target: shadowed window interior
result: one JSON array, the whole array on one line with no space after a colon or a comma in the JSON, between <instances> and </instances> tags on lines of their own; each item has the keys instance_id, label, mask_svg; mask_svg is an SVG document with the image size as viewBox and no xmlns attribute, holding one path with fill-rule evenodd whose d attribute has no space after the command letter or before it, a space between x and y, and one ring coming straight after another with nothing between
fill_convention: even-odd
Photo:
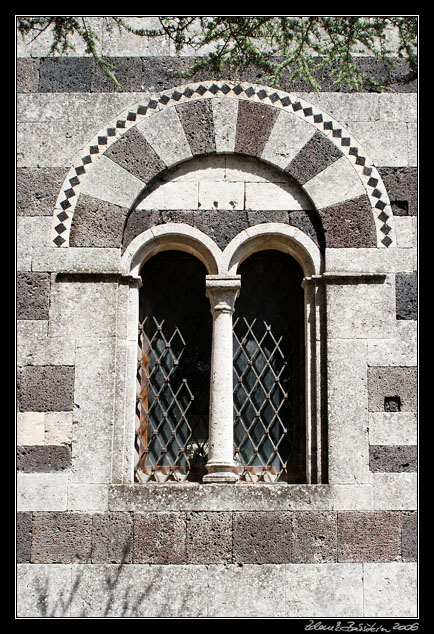
<instances>
[{"instance_id":1,"label":"shadowed window interior","mask_svg":"<svg viewBox=\"0 0 434 634\"><path fill-rule=\"evenodd\" d=\"M292 483L306 482L305 433L304 407L305 403L304 370L305 359L304 332L304 293L301 285L303 277L302 269L292 257L279 251L269 250L256 253L245 260L240 266L238 272L241 276L241 291L235 305L234 322L234 424L235 460L241 480L256 482L286 481Z\"/></svg>"},{"instance_id":2,"label":"shadowed window interior","mask_svg":"<svg viewBox=\"0 0 434 634\"><path fill-rule=\"evenodd\" d=\"M143 285L140 291L138 352L136 426L136 481L200 481L204 473L207 456L212 322L209 302L205 294L206 269L200 261L190 254L179 251L164 251L151 258L143 267L141 273Z\"/></svg>"}]
</instances>

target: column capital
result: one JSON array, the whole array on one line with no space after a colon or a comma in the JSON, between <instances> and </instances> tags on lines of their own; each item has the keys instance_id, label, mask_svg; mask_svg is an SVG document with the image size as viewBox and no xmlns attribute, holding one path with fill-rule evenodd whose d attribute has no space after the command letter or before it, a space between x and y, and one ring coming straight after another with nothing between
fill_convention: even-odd
<instances>
[{"instance_id":1,"label":"column capital","mask_svg":"<svg viewBox=\"0 0 434 634\"><path fill-rule=\"evenodd\" d=\"M206 295L210 300L212 311L220 311L233 313L236 299L238 297L241 284L241 275L232 276L208 275L206 277Z\"/></svg>"}]
</instances>

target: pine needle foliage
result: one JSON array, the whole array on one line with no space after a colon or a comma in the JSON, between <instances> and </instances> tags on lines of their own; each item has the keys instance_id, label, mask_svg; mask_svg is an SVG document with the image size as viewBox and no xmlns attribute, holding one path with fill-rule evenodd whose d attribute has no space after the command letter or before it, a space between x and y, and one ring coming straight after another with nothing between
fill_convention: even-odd
<instances>
[{"instance_id":1,"label":"pine needle foliage","mask_svg":"<svg viewBox=\"0 0 434 634\"><path fill-rule=\"evenodd\" d=\"M418 16L158 16L159 27L151 29L136 29L126 19L115 16L104 16L110 28L117 27L121 33L126 32L148 39L166 37L173 45L177 54L187 51L196 57L190 67L176 76L192 78L205 71L220 75L226 71L236 78L245 69L252 65L265 75L264 80L272 86L277 86L284 72L288 81L303 80L315 91L321 91L319 78L324 72L337 88L344 86L350 90L359 90L367 84L377 91L388 88L376 82L357 62L361 55L373 56L392 68L400 58L406 60L408 69L406 81L417 77L417 50ZM52 39L47 55L66 55L75 50L71 38L76 35L85 45L85 52L92 55L105 74L119 87L119 83L113 72L113 67L98 51L99 36L92 28L88 17L52 16L34 17L18 16L18 30L24 38L31 36L31 41L49 29ZM395 45L393 50L388 43L393 32Z\"/></svg>"}]
</instances>

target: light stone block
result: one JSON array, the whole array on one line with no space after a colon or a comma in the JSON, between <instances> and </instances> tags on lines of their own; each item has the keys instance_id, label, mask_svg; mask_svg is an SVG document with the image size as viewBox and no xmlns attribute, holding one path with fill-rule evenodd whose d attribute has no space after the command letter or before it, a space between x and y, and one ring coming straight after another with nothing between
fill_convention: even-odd
<instances>
[{"instance_id":1,"label":"light stone block","mask_svg":"<svg viewBox=\"0 0 434 634\"><path fill-rule=\"evenodd\" d=\"M198 197L200 210L223 209L243 210L244 206L244 183L240 182L199 182Z\"/></svg>"},{"instance_id":2,"label":"light stone block","mask_svg":"<svg viewBox=\"0 0 434 634\"><path fill-rule=\"evenodd\" d=\"M71 482L68 489L68 510L72 511L83 512L87 511L93 513L100 512L104 512L108 510L108 487L104 484L94 484L80 483L76 484Z\"/></svg>"},{"instance_id":3,"label":"light stone block","mask_svg":"<svg viewBox=\"0 0 434 634\"><path fill-rule=\"evenodd\" d=\"M214 98L212 103L216 149L217 153L229 152L233 152L235 147L236 126L238 111L238 99L222 99Z\"/></svg>"},{"instance_id":4,"label":"light stone block","mask_svg":"<svg viewBox=\"0 0 434 634\"><path fill-rule=\"evenodd\" d=\"M123 29L121 32L116 24L105 17L102 26L102 55L115 57L134 56L165 56L170 54L170 40L166 35L150 38L138 36ZM161 25L157 16L125 16L121 18L128 24L136 29L161 29Z\"/></svg>"},{"instance_id":5,"label":"light stone block","mask_svg":"<svg viewBox=\"0 0 434 634\"><path fill-rule=\"evenodd\" d=\"M174 107L167 107L138 123L136 129L142 133L164 163L169 166L190 158L192 154L180 120Z\"/></svg>"},{"instance_id":6,"label":"light stone block","mask_svg":"<svg viewBox=\"0 0 434 634\"><path fill-rule=\"evenodd\" d=\"M417 342L418 332L417 320L397 320L395 326L392 339L384 339L372 340L368 339L368 364L372 366L416 366L418 362L418 346Z\"/></svg>"},{"instance_id":7,"label":"light stone block","mask_svg":"<svg viewBox=\"0 0 434 634\"><path fill-rule=\"evenodd\" d=\"M92 122L83 122L79 125L72 123L67 124L63 121L20 123L17 126L17 167L69 167L77 154L81 153L86 145L98 131L97 126Z\"/></svg>"},{"instance_id":8,"label":"light stone block","mask_svg":"<svg viewBox=\"0 0 434 634\"><path fill-rule=\"evenodd\" d=\"M409 131L406 123L398 122L355 122L351 121L346 123L349 131L364 149L373 161L376 166L388 167L406 167L410 165L408 148L409 138Z\"/></svg>"},{"instance_id":9,"label":"light stone block","mask_svg":"<svg viewBox=\"0 0 434 634\"><path fill-rule=\"evenodd\" d=\"M418 127L416 123L408 123L408 165L414 167L418 167Z\"/></svg>"},{"instance_id":10,"label":"light stone block","mask_svg":"<svg viewBox=\"0 0 434 634\"><path fill-rule=\"evenodd\" d=\"M117 282L107 282L101 283L96 280L87 282L59 281L53 285L51 298L49 336L54 338L59 337L66 338L70 341L101 336L108 337L115 337L116 330Z\"/></svg>"},{"instance_id":11,"label":"light stone block","mask_svg":"<svg viewBox=\"0 0 434 634\"><path fill-rule=\"evenodd\" d=\"M208 567L203 565L109 565L93 564L73 566L72 581L74 592L71 598L71 616L78 618L198 618L207 616L207 596Z\"/></svg>"},{"instance_id":12,"label":"light stone block","mask_svg":"<svg viewBox=\"0 0 434 634\"><path fill-rule=\"evenodd\" d=\"M370 484L364 485L353 484L349 485L343 485L337 484L332 486L333 498L333 510L372 510L373 506L372 501L372 487Z\"/></svg>"},{"instance_id":13,"label":"light stone block","mask_svg":"<svg viewBox=\"0 0 434 634\"><path fill-rule=\"evenodd\" d=\"M283 169L288 166L291 161L301 149L310 139L314 134L316 130L314 126L291 113L285 111L281 111L278 116L262 154L261 159L277 165Z\"/></svg>"},{"instance_id":14,"label":"light stone block","mask_svg":"<svg viewBox=\"0 0 434 634\"><path fill-rule=\"evenodd\" d=\"M286 590L286 615L301 618L340 618L359 617L363 615L363 571L362 564L323 564L288 564L286 568L287 573Z\"/></svg>"},{"instance_id":15,"label":"light stone block","mask_svg":"<svg viewBox=\"0 0 434 634\"><path fill-rule=\"evenodd\" d=\"M53 40L53 28L51 27L42 32L36 39L34 33L30 33L23 37L18 31L16 36L17 52L17 57L47 57ZM75 48L74 52L74 56L87 56L92 55L86 51L86 45L82 38L73 33L67 38ZM89 24L96 33L101 37L103 30L103 18L94 16L86 16ZM60 53L56 52L54 55L59 58Z\"/></svg>"},{"instance_id":16,"label":"light stone block","mask_svg":"<svg viewBox=\"0 0 434 634\"><path fill-rule=\"evenodd\" d=\"M45 414L42 412L17 412L17 445L44 445Z\"/></svg>"},{"instance_id":17,"label":"light stone block","mask_svg":"<svg viewBox=\"0 0 434 634\"><path fill-rule=\"evenodd\" d=\"M368 431L366 344L363 340L328 340L328 375L329 379L328 392L329 450L329 484L370 484Z\"/></svg>"},{"instance_id":18,"label":"light stone block","mask_svg":"<svg viewBox=\"0 0 434 634\"><path fill-rule=\"evenodd\" d=\"M393 562L389 563L363 563L364 575L364 616L370 618L391 618L396 619L418 617L418 580L416 563L406 563Z\"/></svg>"},{"instance_id":19,"label":"light stone block","mask_svg":"<svg viewBox=\"0 0 434 634\"><path fill-rule=\"evenodd\" d=\"M33 247L32 271L46 271L55 272L59 271L76 272L116 272L120 270L120 258L121 254L120 249L112 248L70 247L66 249L52 247L47 244L45 247Z\"/></svg>"},{"instance_id":20,"label":"light stone block","mask_svg":"<svg viewBox=\"0 0 434 634\"><path fill-rule=\"evenodd\" d=\"M17 473L16 481L17 499L16 505L18 511L63 511L67 510L67 502L69 475L66 473Z\"/></svg>"},{"instance_id":21,"label":"light stone block","mask_svg":"<svg viewBox=\"0 0 434 634\"><path fill-rule=\"evenodd\" d=\"M74 365L75 353L73 342L70 338L61 335L53 337L47 335L47 321L44 320L45 332L41 333L38 328L33 328L26 330L21 326L21 322L18 323L17 332L17 362L18 366L38 365ZM26 324L33 323L27 320Z\"/></svg>"},{"instance_id":22,"label":"light stone block","mask_svg":"<svg viewBox=\"0 0 434 634\"><path fill-rule=\"evenodd\" d=\"M380 510L417 510L417 495L418 491L417 478L417 473L413 472L403 472L401 473L371 473L371 480L373 487L373 508Z\"/></svg>"},{"instance_id":23,"label":"light stone block","mask_svg":"<svg viewBox=\"0 0 434 634\"><path fill-rule=\"evenodd\" d=\"M395 216L394 221L397 246L403 248L411 248L417 246L417 217L413 216Z\"/></svg>"},{"instance_id":24,"label":"light stone block","mask_svg":"<svg viewBox=\"0 0 434 634\"><path fill-rule=\"evenodd\" d=\"M328 283L327 288L327 327L328 337L332 339L338 338L347 339L382 339L394 336L396 317L394 279L388 276L384 282L368 283L358 282L354 284L348 283L341 284Z\"/></svg>"},{"instance_id":25,"label":"light stone block","mask_svg":"<svg viewBox=\"0 0 434 634\"><path fill-rule=\"evenodd\" d=\"M73 421L72 412L45 412L44 431L44 445L70 445L72 441L72 433Z\"/></svg>"},{"instance_id":26,"label":"light stone block","mask_svg":"<svg viewBox=\"0 0 434 634\"><path fill-rule=\"evenodd\" d=\"M381 93L377 95L379 107L379 121L416 123L418 119L418 93L399 93L395 94L391 93Z\"/></svg>"},{"instance_id":27,"label":"light stone block","mask_svg":"<svg viewBox=\"0 0 434 634\"><path fill-rule=\"evenodd\" d=\"M198 203L198 182L168 182L161 185L149 194L138 204L137 209L152 210L152 209L165 210L186 210L197 209Z\"/></svg>"},{"instance_id":28,"label":"light stone block","mask_svg":"<svg viewBox=\"0 0 434 634\"><path fill-rule=\"evenodd\" d=\"M285 173L273 166L252 157L247 157L235 155L226 155L226 174L225 179L229 181L252 183L285 183L283 184L293 183L292 179Z\"/></svg>"},{"instance_id":29,"label":"light stone block","mask_svg":"<svg viewBox=\"0 0 434 634\"><path fill-rule=\"evenodd\" d=\"M226 163L226 156L211 155L209 156L202 156L198 158L194 158L189 161L179 165L170 172L170 182L178 182L225 181Z\"/></svg>"},{"instance_id":30,"label":"light stone block","mask_svg":"<svg viewBox=\"0 0 434 634\"><path fill-rule=\"evenodd\" d=\"M364 122L371 121L376 121L380 118L378 94L372 93L365 93L361 94L353 93L331 92L326 92L317 93L298 93L298 96L327 113L337 121L360 121Z\"/></svg>"},{"instance_id":31,"label":"light stone block","mask_svg":"<svg viewBox=\"0 0 434 634\"><path fill-rule=\"evenodd\" d=\"M315 202L317 208L324 208L343 201L353 199L366 194L365 188L356 172L346 157L341 157L305 184L304 188L307 193Z\"/></svg>"},{"instance_id":32,"label":"light stone block","mask_svg":"<svg viewBox=\"0 0 434 634\"><path fill-rule=\"evenodd\" d=\"M31 224L32 217L17 217L16 222L16 271L31 271L32 267L32 251L31 230L32 222Z\"/></svg>"},{"instance_id":33,"label":"light stone block","mask_svg":"<svg viewBox=\"0 0 434 634\"><path fill-rule=\"evenodd\" d=\"M108 483L110 479L112 434L113 430L113 404L115 373L114 369L115 353L115 338L85 339L77 341L75 375L75 388L74 399L75 403L73 433L72 473L71 480L74 484L85 482L89 484L97 484Z\"/></svg>"},{"instance_id":34,"label":"light stone block","mask_svg":"<svg viewBox=\"0 0 434 634\"><path fill-rule=\"evenodd\" d=\"M312 204L300 188L291 184L283 183L246 183L245 188L245 208L248 210L307 210L312 209Z\"/></svg>"},{"instance_id":35,"label":"light stone block","mask_svg":"<svg viewBox=\"0 0 434 634\"><path fill-rule=\"evenodd\" d=\"M381 248L330 248L326 249L327 272L356 272L379 273L412 272L417 269L417 250L413 249L393 247L387 249Z\"/></svg>"},{"instance_id":36,"label":"light stone block","mask_svg":"<svg viewBox=\"0 0 434 634\"><path fill-rule=\"evenodd\" d=\"M84 182L81 189L81 193L124 207L129 208L132 204L145 185L141 180L137 178L115 162L105 156L101 156Z\"/></svg>"},{"instance_id":37,"label":"light stone block","mask_svg":"<svg viewBox=\"0 0 434 634\"><path fill-rule=\"evenodd\" d=\"M240 618L262 618L283 617L287 615L288 608L291 604L290 599L287 595L286 572L284 565L276 565L266 564L260 565L246 564L242 566L224 565L209 566L207 599L208 607L207 613L209 618L235 617Z\"/></svg>"},{"instance_id":38,"label":"light stone block","mask_svg":"<svg viewBox=\"0 0 434 634\"><path fill-rule=\"evenodd\" d=\"M16 570L16 618L68 618L70 614L70 601L73 595L71 587L71 565L67 564L18 564Z\"/></svg>"},{"instance_id":39,"label":"light stone block","mask_svg":"<svg viewBox=\"0 0 434 634\"><path fill-rule=\"evenodd\" d=\"M417 414L409 412L373 412L369 414L369 441L371 445L417 445Z\"/></svg>"}]
</instances>

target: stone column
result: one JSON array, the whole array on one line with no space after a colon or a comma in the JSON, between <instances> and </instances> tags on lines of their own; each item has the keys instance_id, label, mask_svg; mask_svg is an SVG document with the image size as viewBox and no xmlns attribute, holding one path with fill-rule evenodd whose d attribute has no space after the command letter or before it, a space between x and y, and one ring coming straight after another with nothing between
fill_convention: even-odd
<instances>
[{"instance_id":1,"label":"stone column","mask_svg":"<svg viewBox=\"0 0 434 634\"><path fill-rule=\"evenodd\" d=\"M240 276L228 276L208 275L206 279L206 293L210 301L213 318L213 330L211 364L209 439L208 461L206 466L208 473L203 477L203 482L237 482L238 476L233 471L235 466L233 458L234 448L233 431L234 427L233 414L233 342L232 319L236 297L238 296L240 287Z\"/></svg>"}]
</instances>

